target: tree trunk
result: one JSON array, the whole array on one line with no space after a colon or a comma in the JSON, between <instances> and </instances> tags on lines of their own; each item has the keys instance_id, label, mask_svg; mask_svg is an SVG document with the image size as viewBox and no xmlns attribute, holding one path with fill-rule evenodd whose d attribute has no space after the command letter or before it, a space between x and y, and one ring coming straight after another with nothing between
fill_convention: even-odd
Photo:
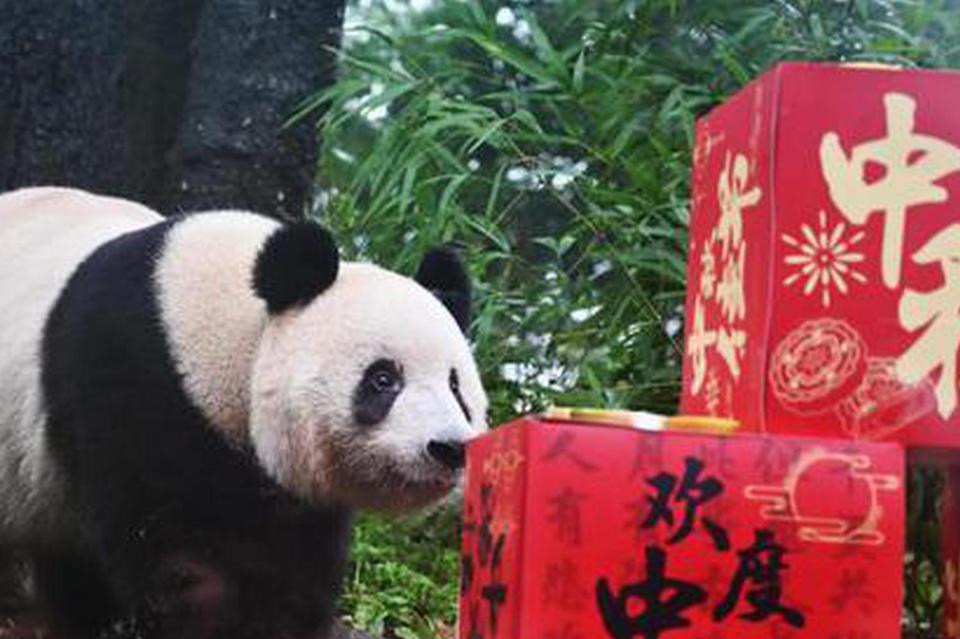
<instances>
[{"instance_id":1,"label":"tree trunk","mask_svg":"<svg viewBox=\"0 0 960 639\"><path fill-rule=\"evenodd\" d=\"M129 162L124 133L125 122L124 105L119 95L126 69L125 42L125 19L124 2L81 2L54 0L0 0L0 100L0 187L4 190L22 185L51 183L80 186L98 191L127 194L125 172Z\"/></svg>"},{"instance_id":2,"label":"tree trunk","mask_svg":"<svg viewBox=\"0 0 960 639\"><path fill-rule=\"evenodd\" d=\"M212 208L244 208L280 217L297 217L309 203L318 151L315 130L306 122L288 129L284 124L300 101L334 81L334 49L339 46L345 0L0 0L0 192L30 184L71 186L134 199L166 213ZM0 563L10 563L8 572L0 571L0 597L21 597L15 562L0 555ZM367 635L336 625L332 639L370 639Z\"/></svg>"},{"instance_id":3,"label":"tree trunk","mask_svg":"<svg viewBox=\"0 0 960 639\"><path fill-rule=\"evenodd\" d=\"M246 208L278 216L298 216L309 201L317 154L315 131L307 122L288 129L282 126L300 100L328 85L335 78L332 49L339 45L345 0L0 0L0 186L0 190L39 184L65 185L129 197L168 213L203 208Z\"/></svg>"}]
</instances>

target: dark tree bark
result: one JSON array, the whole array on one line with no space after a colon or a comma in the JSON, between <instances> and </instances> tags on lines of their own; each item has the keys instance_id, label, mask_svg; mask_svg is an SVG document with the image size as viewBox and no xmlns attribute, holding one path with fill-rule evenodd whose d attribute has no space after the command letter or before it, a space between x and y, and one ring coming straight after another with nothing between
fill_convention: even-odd
<instances>
[{"instance_id":1,"label":"dark tree bark","mask_svg":"<svg viewBox=\"0 0 960 639\"><path fill-rule=\"evenodd\" d=\"M39 184L67 185L134 198L165 212L217 207L247 208L279 216L298 216L310 194L317 154L316 134L307 122L289 129L283 126L299 101L328 85L335 75L331 49L339 44L345 0L0 0L0 190Z\"/></svg>"},{"instance_id":2,"label":"dark tree bark","mask_svg":"<svg viewBox=\"0 0 960 639\"><path fill-rule=\"evenodd\" d=\"M2 189L29 184L56 183L83 186L94 190L126 193L124 174L129 161L123 134L125 124L124 105L118 94L126 66L124 39L126 19L123 2L61 2L57 0L0 0L0 181Z\"/></svg>"},{"instance_id":3,"label":"dark tree bark","mask_svg":"<svg viewBox=\"0 0 960 639\"><path fill-rule=\"evenodd\" d=\"M308 122L289 129L283 125L300 101L334 81L334 48L339 46L345 0L0 0L0 191L31 185L71 186L135 199L166 213L205 208L244 208L282 217L299 215L309 200L318 150L315 132ZM9 609L25 601L16 558L0 554L0 606ZM369 639L368 635L337 626L331 639ZM44 623L23 611L24 623Z\"/></svg>"}]
</instances>

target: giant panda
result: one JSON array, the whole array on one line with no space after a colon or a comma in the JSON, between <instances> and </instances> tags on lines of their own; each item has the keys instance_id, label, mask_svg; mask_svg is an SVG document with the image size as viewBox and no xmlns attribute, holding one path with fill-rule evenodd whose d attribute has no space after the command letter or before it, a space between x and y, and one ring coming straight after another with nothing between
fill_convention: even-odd
<instances>
[{"instance_id":1,"label":"giant panda","mask_svg":"<svg viewBox=\"0 0 960 639\"><path fill-rule=\"evenodd\" d=\"M115 636L252 639L322 639L329 630L344 566L352 513L361 508L401 511L434 503L454 487L464 462L464 443L485 429L487 401L464 331L469 321L470 283L456 255L442 249L426 254L413 280L367 263L341 262L330 234L313 223L282 224L251 212L219 211L165 218L138 203L68 189L31 187L0 196L0 545L25 551L32 560L35 588L65 637Z\"/></svg>"}]
</instances>

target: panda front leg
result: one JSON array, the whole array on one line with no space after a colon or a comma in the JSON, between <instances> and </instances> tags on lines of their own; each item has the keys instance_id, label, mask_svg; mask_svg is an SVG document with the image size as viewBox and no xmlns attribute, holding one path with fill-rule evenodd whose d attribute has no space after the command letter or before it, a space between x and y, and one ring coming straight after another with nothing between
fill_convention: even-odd
<instances>
[{"instance_id":1,"label":"panda front leg","mask_svg":"<svg viewBox=\"0 0 960 639\"><path fill-rule=\"evenodd\" d=\"M118 603L95 555L76 549L44 548L33 552L33 578L40 606L53 614L51 623L54 636L79 637L95 637L121 612Z\"/></svg>"},{"instance_id":2,"label":"panda front leg","mask_svg":"<svg viewBox=\"0 0 960 639\"><path fill-rule=\"evenodd\" d=\"M189 541L168 538L156 546L148 547L139 544L120 553L115 545L108 559L108 570L128 612L107 636L111 639L326 639L334 614L335 602L342 573L342 553L330 554L330 529L276 516L261 527L232 535L221 530L209 535L192 535Z\"/></svg>"},{"instance_id":3,"label":"panda front leg","mask_svg":"<svg viewBox=\"0 0 960 639\"><path fill-rule=\"evenodd\" d=\"M338 509L317 511L289 503L275 503L261 511L254 521L235 522L231 530L219 529L210 533L202 547L204 554L199 563L194 563L196 555L182 555L168 559L188 568L192 575L200 577L188 591L181 594L190 604L215 616L218 621L216 633L209 635L220 639L327 639L334 618L335 604L343 574L351 518L349 513Z\"/></svg>"},{"instance_id":4,"label":"panda front leg","mask_svg":"<svg viewBox=\"0 0 960 639\"><path fill-rule=\"evenodd\" d=\"M211 639L231 636L225 631L232 626L237 615L233 578L219 566L215 557L175 535L142 534L146 526L125 526L117 529L131 532L123 535L108 534L100 537L98 559L108 583L107 590L116 602L107 618L101 617L97 633L86 633L93 625L81 629L81 636L102 639Z\"/></svg>"},{"instance_id":5,"label":"panda front leg","mask_svg":"<svg viewBox=\"0 0 960 639\"><path fill-rule=\"evenodd\" d=\"M235 625L238 614L236 603L236 589L232 578L217 565L184 552L177 552L164 557L157 565L147 581L147 586L132 609L107 636L111 639L207 639L232 637L231 628Z\"/></svg>"}]
</instances>

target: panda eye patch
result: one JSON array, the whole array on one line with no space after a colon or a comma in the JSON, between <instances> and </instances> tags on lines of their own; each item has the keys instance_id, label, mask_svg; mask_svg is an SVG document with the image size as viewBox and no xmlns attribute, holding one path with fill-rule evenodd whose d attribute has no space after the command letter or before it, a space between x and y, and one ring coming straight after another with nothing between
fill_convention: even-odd
<instances>
[{"instance_id":1,"label":"panda eye patch","mask_svg":"<svg viewBox=\"0 0 960 639\"><path fill-rule=\"evenodd\" d=\"M449 387L466 418L467 422L472 423L472 416L463 398L460 387L459 377L456 368L451 368L449 375Z\"/></svg>"},{"instance_id":2,"label":"panda eye patch","mask_svg":"<svg viewBox=\"0 0 960 639\"><path fill-rule=\"evenodd\" d=\"M372 426L383 421L389 413L397 397L403 389L404 382L401 368L393 361L385 359L378 359L368 366L354 392L353 399L353 410L355 422L363 426Z\"/></svg>"},{"instance_id":3,"label":"panda eye patch","mask_svg":"<svg viewBox=\"0 0 960 639\"><path fill-rule=\"evenodd\" d=\"M375 362L367 368L364 377L364 382L370 389L376 393L398 393L402 388L403 381L401 373L398 366L393 362L389 360L382 359Z\"/></svg>"},{"instance_id":4,"label":"panda eye patch","mask_svg":"<svg viewBox=\"0 0 960 639\"><path fill-rule=\"evenodd\" d=\"M387 392L395 386L396 380L392 374L386 371L378 371L371 379L371 383L374 390L378 392Z\"/></svg>"}]
</instances>

